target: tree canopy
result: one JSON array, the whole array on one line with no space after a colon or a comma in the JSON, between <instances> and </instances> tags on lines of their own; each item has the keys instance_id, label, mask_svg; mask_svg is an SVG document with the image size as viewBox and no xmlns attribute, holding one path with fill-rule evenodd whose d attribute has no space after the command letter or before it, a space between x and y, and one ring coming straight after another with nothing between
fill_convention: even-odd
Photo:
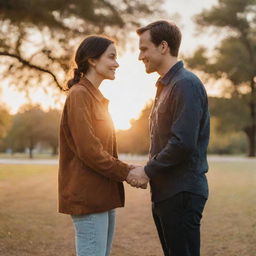
<instances>
[{"instance_id":1,"label":"tree canopy","mask_svg":"<svg viewBox=\"0 0 256 256\"><path fill-rule=\"evenodd\" d=\"M10 77L13 84L23 89L32 85L38 85L49 78L50 83L54 84L61 89L65 74L68 69L69 61L73 53L74 48L82 38L89 34L105 34L111 37L118 39L123 42L127 41L127 33L140 25L141 20L161 12L160 7L164 0L157 1L151 0L135 0L131 1L121 0L77 0L73 1L69 0L39 0L35 1L31 0L0 0L0 55L5 57L0 59L1 63L5 68L2 73L2 78Z\"/></svg>"},{"instance_id":2,"label":"tree canopy","mask_svg":"<svg viewBox=\"0 0 256 256\"><path fill-rule=\"evenodd\" d=\"M6 136L7 133L9 128L10 128L11 124L11 117L8 111L5 107L0 105L0 139Z\"/></svg>"},{"instance_id":3,"label":"tree canopy","mask_svg":"<svg viewBox=\"0 0 256 256\"><path fill-rule=\"evenodd\" d=\"M217 78L224 78L230 81L229 86L230 97L240 97L247 105L247 112L249 116L246 123L242 129L247 134L249 145L249 156L256 156L256 67L256 0L219 0L217 5L208 10L204 10L194 18L199 27L205 29L212 27L219 33L223 33L224 38L219 44L211 56L204 47L199 47L193 56L186 58L186 61L191 68L203 70L211 76Z\"/></svg>"},{"instance_id":4,"label":"tree canopy","mask_svg":"<svg viewBox=\"0 0 256 256\"><path fill-rule=\"evenodd\" d=\"M12 124L2 141L2 150L11 150L12 153L19 152L24 152L27 148L29 151L30 158L33 158L33 152L36 147L40 144L45 148L51 148L53 156L57 154L58 144L59 129L61 112L55 109L51 109L47 111L43 111L39 105L32 105L29 104L22 106L19 112L13 116L12 120Z\"/></svg>"}]
</instances>

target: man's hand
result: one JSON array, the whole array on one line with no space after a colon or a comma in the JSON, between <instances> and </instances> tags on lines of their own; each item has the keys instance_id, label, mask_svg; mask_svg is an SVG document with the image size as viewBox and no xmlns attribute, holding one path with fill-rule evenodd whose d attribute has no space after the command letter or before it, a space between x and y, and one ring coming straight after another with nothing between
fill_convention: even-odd
<instances>
[{"instance_id":1,"label":"man's hand","mask_svg":"<svg viewBox=\"0 0 256 256\"><path fill-rule=\"evenodd\" d=\"M136 165L135 167L134 165L130 167L134 167L135 168L131 169L128 175L126 180L130 185L134 187L146 189L147 188L147 184L149 180L149 179L144 170L144 167Z\"/></svg>"}]
</instances>

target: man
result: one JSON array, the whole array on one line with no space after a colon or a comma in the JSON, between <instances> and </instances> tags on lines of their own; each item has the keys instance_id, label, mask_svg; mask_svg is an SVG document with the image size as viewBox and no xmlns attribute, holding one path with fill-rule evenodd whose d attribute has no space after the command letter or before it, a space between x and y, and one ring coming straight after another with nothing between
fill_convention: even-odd
<instances>
[{"instance_id":1,"label":"man","mask_svg":"<svg viewBox=\"0 0 256 256\"><path fill-rule=\"evenodd\" d=\"M164 21L157 21L137 30L140 40L139 45L140 49L139 60L144 62L147 73L157 72L160 76L156 84L157 90L153 108L150 117L150 126L151 142L149 160L144 168L138 167L131 171L127 179L130 184L138 187L150 180L152 199L152 210L155 223L165 256L200 256L200 223L203 211L208 195L208 186L205 174L208 169L206 154L209 138L209 117L207 96L204 86L197 76L185 69L182 62L177 60L178 53L181 41L181 32L175 24Z\"/></svg>"}]
</instances>

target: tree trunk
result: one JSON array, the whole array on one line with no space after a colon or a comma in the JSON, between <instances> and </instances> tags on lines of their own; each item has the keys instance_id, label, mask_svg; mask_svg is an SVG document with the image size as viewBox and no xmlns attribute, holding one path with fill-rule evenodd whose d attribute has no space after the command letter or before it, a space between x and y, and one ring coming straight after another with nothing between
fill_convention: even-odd
<instances>
[{"instance_id":1,"label":"tree trunk","mask_svg":"<svg viewBox=\"0 0 256 256\"><path fill-rule=\"evenodd\" d=\"M32 159L33 159L33 149L34 147L33 138L30 138L29 154L29 158Z\"/></svg>"},{"instance_id":2,"label":"tree trunk","mask_svg":"<svg viewBox=\"0 0 256 256\"><path fill-rule=\"evenodd\" d=\"M58 153L58 149L57 151L58 147L56 146L52 146L52 156L56 156Z\"/></svg>"},{"instance_id":3,"label":"tree trunk","mask_svg":"<svg viewBox=\"0 0 256 256\"><path fill-rule=\"evenodd\" d=\"M247 133L248 133L249 143L249 157L255 157L256 155L256 115L256 80L255 82L256 76L253 76L251 80L251 85L250 83L251 91L251 95L249 104L250 110L251 123L249 127L248 127L249 129Z\"/></svg>"},{"instance_id":4,"label":"tree trunk","mask_svg":"<svg viewBox=\"0 0 256 256\"><path fill-rule=\"evenodd\" d=\"M33 159L33 147L29 147L29 158L32 159Z\"/></svg>"},{"instance_id":5,"label":"tree trunk","mask_svg":"<svg viewBox=\"0 0 256 256\"><path fill-rule=\"evenodd\" d=\"M256 152L255 148L256 144L256 126L247 126L244 130L247 136L248 140L249 147L248 156L250 157L254 157L256 156Z\"/></svg>"}]
</instances>

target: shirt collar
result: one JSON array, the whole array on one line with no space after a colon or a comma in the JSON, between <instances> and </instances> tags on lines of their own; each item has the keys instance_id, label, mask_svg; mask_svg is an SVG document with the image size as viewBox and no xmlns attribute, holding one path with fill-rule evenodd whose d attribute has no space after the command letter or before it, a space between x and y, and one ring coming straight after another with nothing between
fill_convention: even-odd
<instances>
[{"instance_id":1,"label":"shirt collar","mask_svg":"<svg viewBox=\"0 0 256 256\"><path fill-rule=\"evenodd\" d=\"M107 105L108 105L109 101L108 99L104 97L100 90L93 85L87 78L83 77L79 82L79 84L80 84L86 87L98 101L102 102Z\"/></svg>"},{"instance_id":2,"label":"shirt collar","mask_svg":"<svg viewBox=\"0 0 256 256\"><path fill-rule=\"evenodd\" d=\"M180 70L184 66L182 61L178 61L177 63L172 66L169 70L162 78L160 77L157 81L156 86L160 86L159 85L163 86L167 86L170 82L178 70Z\"/></svg>"}]
</instances>

